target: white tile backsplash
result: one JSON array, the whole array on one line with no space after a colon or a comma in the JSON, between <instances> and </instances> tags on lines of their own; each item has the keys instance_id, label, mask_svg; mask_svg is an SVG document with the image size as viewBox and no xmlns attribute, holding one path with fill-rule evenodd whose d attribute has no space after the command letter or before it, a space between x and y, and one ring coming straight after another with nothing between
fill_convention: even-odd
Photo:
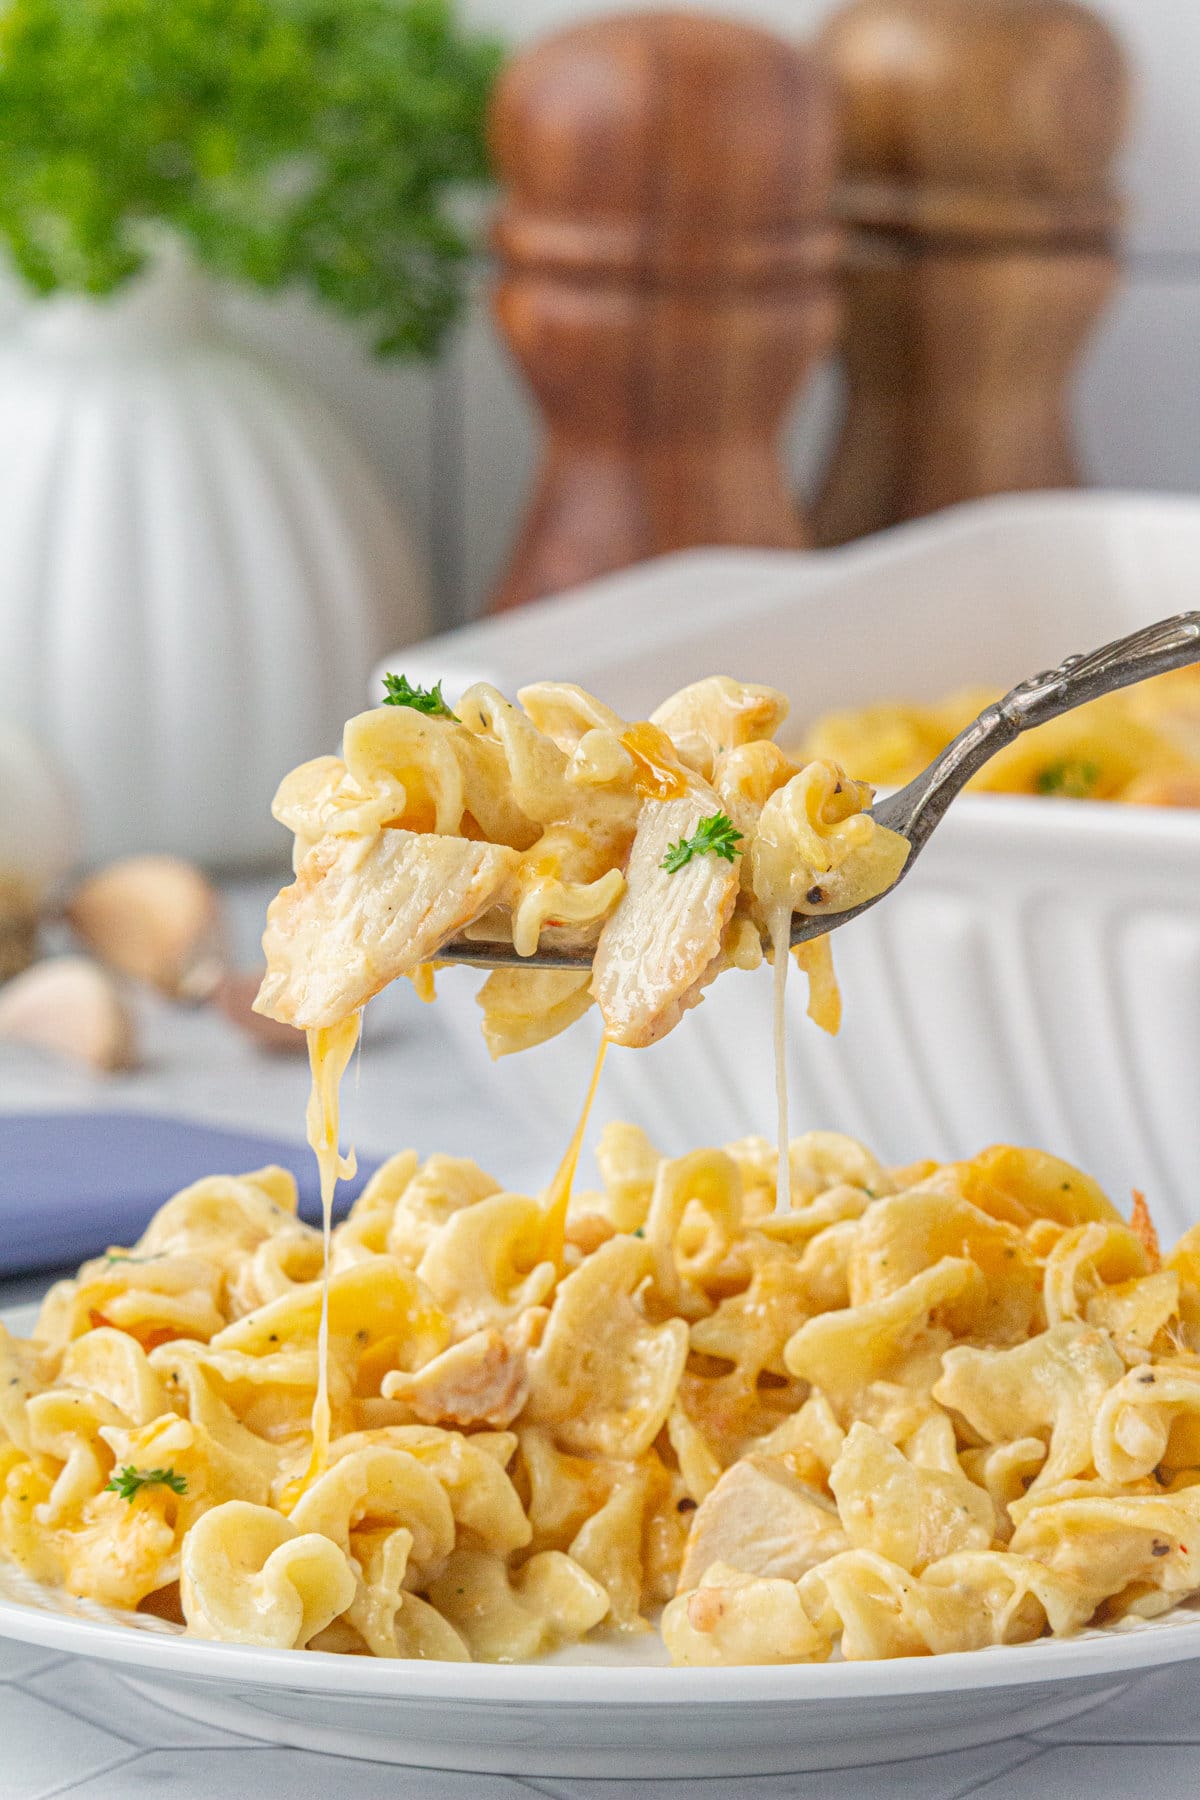
<instances>
[{"instance_id":1,"label":"white tile backsplash","mask_svg":"<svg viewBox=\"0 0 1200 1800\"><path fill-rule=\"evenodd\" d=\"M1128 209L1126 241L1134 259L1185 258L1195 265L1193 273L1200 277L1200 110L1196 103L1197 82L1200 77L1200 9L1195 0L1090 0L1093 10L1104 17L1125 43L1135 82L1134 111L1123 173Z\"/></svg>"},{"instance_id":2,"label":"white tile backsplash","mask_svg":"<svg viewBox=\"0 0 1200 1800\"><path fill-rule=\"evenodd\" d=\"M1158 279L1141 273L1118 293L1085 353L1076 385L1074 412L1083 465L1094 482L1104 485L1178 491L1200 491L1200 275Z\"/></svg>"}]
</instances>

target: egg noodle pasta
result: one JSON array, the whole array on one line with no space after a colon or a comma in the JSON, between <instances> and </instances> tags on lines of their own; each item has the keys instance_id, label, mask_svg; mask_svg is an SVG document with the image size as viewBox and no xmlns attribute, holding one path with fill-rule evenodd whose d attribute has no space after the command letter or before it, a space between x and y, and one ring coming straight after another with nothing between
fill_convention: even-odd
<instances>
[{"instance_id":1,"label":"egg noodle pasta","mask_svg":"<svg viewBox=\"0 0 1200 1800\"><path fill-rule=\"evenodd\" d=\"M997 1146L965 1163L883 1168L862 1145L832 1133L807 1133L790 1144L791 1207L776 1211L776 1151L759 1137L670 1159L632 1125L608 1125L599 1142L600 1187L572 1195L562 1230L544 1202L504 1191L468 1160L404 1153L383 1164L332 1236L328 1283L328 1454L314 1467L312 1421L320 1370L322 1235L296 1218L293 1179L278 1168L200 1181L166 1203L134 1246L93 1260L49 1291L30 1339L0 1333L0 1551L36 1579L123 1609L146 1608L214 1640L399 1657L520 1660L593 1635L660 1633L678 1665L886 1657L975 1648L1156 1615L1200 1589L1200 1226L1163 1258L1142 1210L1127 1223L1088 1177L1040 1151Z\"/></svg>"}]
</instances>

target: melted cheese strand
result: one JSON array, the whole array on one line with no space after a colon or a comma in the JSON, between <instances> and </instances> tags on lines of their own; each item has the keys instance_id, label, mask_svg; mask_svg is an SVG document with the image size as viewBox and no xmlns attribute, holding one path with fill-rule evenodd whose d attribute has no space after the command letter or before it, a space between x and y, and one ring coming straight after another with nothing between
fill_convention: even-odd
<instances>
[{"instance_id":1,"label":"melted cheese strand","mask_svg":"<svg viewBox=\"0 0 1200 1800\"><path fill-rule=\"evenodd\" d=\"M606 1035L600 1041L588 1089L577 1125L561 1162L545 1195L546 1223L546 1253L561 1269L565 1237L566 1219L584 1136L597 1091L609 1041Z\"/></svg>"},{"instance_id":2,"label":"melted cheese strand","mask_svg":"<svg viewBox=\"0 0 1200 1800\"><path fill-rule=\"evenodd\" d=\"M346 1157L339 1156L340 1084L360 1036L361 1014L355 1013L331 1027L308 1030L307 1036L312 1082L306 1113L307 1140L316 1157L320 1176L323 1241L322 1297L318 1341L318 1381L312 1416L312 1456L303 1486L323 1472L328 1457L330 1414L328 1383L328 1328L332 1211L337 1179L353 1177L357 1167L353 1151Z\"/></svg>"},{"instance_id":3,"label":"melted cheese strand","mask_svg":"<svg viewBox=\"0 0 1200 1800\"><path fill-rule=\"evenodd\" d=\"M646 720L631 725L620 738L620 743L634 761L634 784L643 797L663 800L683 797L688 791L687 773L681 766L673 743L666 733Z\"/></svg>"},{"instance_id":4,"label":"melted cheese strand","mask_svg":"<svg viewBox=\"0 0 1200 1800\"><path fill-rule=\"evenodd\" d=\"M776 1213L787 1213L791 1207L789 1111L786 1060L786 986L789 962L789 947L791 916L790 908L785 904L771 907L768 921L773 960L773 1031L777 1118L777 1142Z\"/></svg>"}]
</instances>

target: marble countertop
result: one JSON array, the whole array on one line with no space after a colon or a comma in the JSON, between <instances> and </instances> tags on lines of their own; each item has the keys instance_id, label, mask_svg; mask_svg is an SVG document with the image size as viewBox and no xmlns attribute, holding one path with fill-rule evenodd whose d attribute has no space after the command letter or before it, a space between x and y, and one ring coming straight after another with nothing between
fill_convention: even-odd
<instances>
[{"instance_id":1,"label":"marble countertop","mask_svg":"<svg viewBox=\"0 0 1200 1800\"><path fill-rule=\"evenodd\" d=\"M411 1770L262 1745L177 1718L134 1693L109 1669L0 1639L0 1800L138 1800L221 1800L245 1792L260 1800L360 1800L502 1800L537 1794L556 1800L614 1800L618 1793L663 1800L884 1800L1026 1800L1031 1793L1043 1800L1191 1800L1200 1785L1200 1666L1161 1671L1136 1682L1119 1698L1056 1728L993 1746L922 1760L848 1771L701 1782L629 1782L564 1780ZM142 1007L143 1068L107 1082L10 1046L0 1046L0 1143L4 1112L103 1107L149 1110L298 1138L307 1076L301 1060L269 1058L254 1050L220 1017L147 1002ZM346 1081L345 1138L376 1154L403 1147L471 1154L509 1187L542 1187L562 1144L550 1121L542 1139L514 1138L504 1116L463 1072L433 1009L421 1007L403 982L372 1008L361 1072ZM260 911L262 890L250 885L233 895L235 924L248 941ZM37 1297L52 1277L50 1272L0 1284L0 1308Z\"/></svg>"}]
</instances>

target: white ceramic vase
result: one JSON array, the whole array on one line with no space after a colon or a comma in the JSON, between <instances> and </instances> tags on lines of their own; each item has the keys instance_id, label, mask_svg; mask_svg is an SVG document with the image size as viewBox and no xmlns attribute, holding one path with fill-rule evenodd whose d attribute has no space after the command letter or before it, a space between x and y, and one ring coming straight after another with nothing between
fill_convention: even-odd
<instances>
[{"instance_id":1,"label":"white ceramic vase","mask_svg":"<svg viewBox=\"0 0 1200 1800\"><path fill-rule=\"evenodd\" d=\"M219 867L255 865L282 856L285 838L268 814L273 788L287 767L336 743L341 721L361 705L371 663L392 642L417 638L428 624L424 587L401 521L364 458L319 402L219 335L204 280L178 260L169 260L110 300L58 296L26 308L0 344L0 714L32 729L77 784L88 855L96 859L141 849L175 850Z\"/></svg>"}]
</instances>

